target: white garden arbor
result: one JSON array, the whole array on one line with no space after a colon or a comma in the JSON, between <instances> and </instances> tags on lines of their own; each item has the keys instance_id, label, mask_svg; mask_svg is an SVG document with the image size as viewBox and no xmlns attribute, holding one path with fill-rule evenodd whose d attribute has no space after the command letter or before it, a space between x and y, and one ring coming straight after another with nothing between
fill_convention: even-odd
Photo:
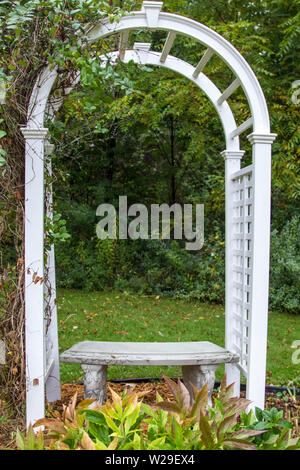
<instances>
[{"instance_id":1,"label":"white garden arbor","mask_svg":"<svg viewBox=\"0 0 300 470\"><path fill-rule=\"evenodd\" d=\"M241 372L247 379L247 398L253 401L253 405L264 409L268 311L271 166L271 148L276 135L271 133L268 111L262 90L251 68L237 50L221 36L204 25L181 16L162 12L163 2L144 1L141 11L132 13L122 18L119 23L110 23L109 19L100 22L86 32L87 41L93 42L113 34L120 34L120 49L110 54L111 62L119 60L166 67L188 78L204 92L213 104L221 120L224 132L226 147L222 154L225 160L226 189L226 308L225 347L241 357L238 365L226 364L227 382L236 384L235 393L239 394ZM45 119L53 118L63 101L52 98L51 91L58 75L56 68L48 66L41 73L32 92L27 124L22 130L26 142L25 171L25 310L27 410L27 423L32 423L44 416L45 390L49 401L60 399L60 388L55 286L54 246L48 254L48 267L52 290L50 295L39 278L44 278L44 175L45 157L51 155L53 148L48 139L48 130L44 126ZM206 49L197 67L169 54L177 35L183 35L199 42L199 48L204 45ZM236 76L235 81L224 91L219 89L203 72L206 64L214 54L220 57ZM162 53L151 51L151 43L136 43L132 51L127 49L129 35L132 30L161 30L166 32L166 40ZM249 104L252 117L238 127L228 102L229 98L238 87L243 89ZM252 164L241 170L241 162L244 152L240 148L240 134L251 128L248 138L252 145L253 153ZM46 325L44 311L46 294L52 310L50 325ZM74 87L80 78L78 75L69 91ZM104 66L108 58L102 58ZM52 217L50 205L48 216Z\"/></svg>"}]
</instances>

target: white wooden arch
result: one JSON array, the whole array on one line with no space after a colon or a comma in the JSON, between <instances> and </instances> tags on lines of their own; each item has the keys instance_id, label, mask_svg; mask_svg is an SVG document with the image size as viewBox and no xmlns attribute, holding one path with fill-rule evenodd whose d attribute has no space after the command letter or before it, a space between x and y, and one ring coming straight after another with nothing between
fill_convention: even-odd
<instances>
[{"instance_id":1,"label":"white wooden arch","mask_svg":"<svg viewBox=\"0 0 300 470\"><path fill-rule=\"evenodd\" d=\"M188 78L203 90L214 106L221 120L227 148L221 153L225 160L226 200L226 310L225 347L240 355L240 364L226 366L228 383L236 382L235 394L239 395L241 371L247 380L247 396L254 405L264 409L267 336L270 220L271 158L271 148L276 135L270 133L269 114L262 90L251 68L238 51L221 36L204 25L184 17L162 12L162 2L144 1L141 12L134 12L114 24L107 20L94 26L85 33L90 43L112 34L120 34L120 50L109 55L113 63L119 60L166 67ZM44 270L43 254L44 250L44 155L52 153L53 147L48 141L48 129L44 128L45 116L53 119L63 100L51 98L51 90L57 78L57 69L48 65L41 73L34 87L30 101L27 125L22 130L26 143L25 160L25 333L27 400L26 406L27 422L33 423L44 415L44 394L46 385L48 401L53 401L60 398L60 391L55 290L54 247L48 255L51 283L54 287L50 300L52 308L52 319L49 329L45 333L44 308L44 287L42 282L36 282L36 276L43 278ZM177 34L187 36L208 47L196 67L169 54ZM217 54L232 70L236 78L223 93L203 73L204 68L213 54ZM167 31L168 35L161 54L150 50L151 44L136 43L133 50L127 50L129 32L138 29ZM241 85L248 100L251 116L245 123L237 126L227 98ZM240 150L239 135L251 127L254 131L247 137L252 144L253 160L251 165L241 170L241 162L244 152ZM68 92L73 88L80 79L78 74Z\"/></svg>"}]
</instances>

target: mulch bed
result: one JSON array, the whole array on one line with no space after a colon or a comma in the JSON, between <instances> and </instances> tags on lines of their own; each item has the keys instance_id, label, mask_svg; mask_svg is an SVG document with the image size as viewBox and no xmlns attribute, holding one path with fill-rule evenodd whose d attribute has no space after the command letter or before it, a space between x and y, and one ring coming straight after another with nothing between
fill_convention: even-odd
<instances>
[{"instance_id":1,"label":"mulch bed","mask_svg":"<svg viewBox=\"0 0 300 470\"><path fill-rule=\"evenodd\" d=\"M140 382L135 384L131 383L114 383L108 382L107 393L108 399L112 398L109 387L119 394L121 394L125 388L133 388L137 392L147 392L143 399L144 403L152 404L156 402L157 391L163 399L171 401L174 399L164 382ZM294 423L294 436L300 436L300 395L295 402L292 397L286 397L287 401L277 398L275 394L271 393L266 393L266 408L270 408L275 407L284 412L284 418ZM47 415L50 415L52 410L62 411L63 405L67 405L77 391L78 402L84 399L84 389L83 385L75 384L62 384L62 400L47 405ZM15 448L13 435L17 427L22 430L22 422L10 422L0 425L0 449L11 448ZM241 396L244 397L245 393L241 391Z\"/></svg>"}]
</instances>

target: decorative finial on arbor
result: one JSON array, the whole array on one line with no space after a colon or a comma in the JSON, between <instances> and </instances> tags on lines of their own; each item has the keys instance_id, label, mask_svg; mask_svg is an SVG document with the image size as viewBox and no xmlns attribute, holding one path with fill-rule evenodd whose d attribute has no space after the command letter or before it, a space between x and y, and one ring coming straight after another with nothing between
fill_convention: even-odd
<instances>
[{"instance_id":1,"label":"decorative finial on arbor","mask_svg":"<svg viewBox=\"0 0 300 470\"><path fill-rule=\"evenodd\" d=\"M146 13L147 23L147 24L149 28L155 28L157 25L159 17L159 15L163 6L163 2L153 1L144 1L142 5L141 11Z\"/></svg>"}]
</instances>

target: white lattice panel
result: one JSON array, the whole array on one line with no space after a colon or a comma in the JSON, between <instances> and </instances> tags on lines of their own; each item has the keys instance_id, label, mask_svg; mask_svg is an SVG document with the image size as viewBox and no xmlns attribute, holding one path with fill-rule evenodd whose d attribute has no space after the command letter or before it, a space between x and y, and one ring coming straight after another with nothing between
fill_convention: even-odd
<instances>
[{"instance_id":1,"label":"white lattice panel","mask_svg":"<svg viewBox=\"0 0 300 470\"><path fill-rule=\"evenodd\" d=\"M249 347L249 341L251 326L251 301L252 277L253 209L253 170L252 165L235 173L231 178L232 186L232 238L231 242L232 250L232 316L233 349L240 355L240 366L244 375L247 376L248 369Z\"/></svg>"}]
</instances>

